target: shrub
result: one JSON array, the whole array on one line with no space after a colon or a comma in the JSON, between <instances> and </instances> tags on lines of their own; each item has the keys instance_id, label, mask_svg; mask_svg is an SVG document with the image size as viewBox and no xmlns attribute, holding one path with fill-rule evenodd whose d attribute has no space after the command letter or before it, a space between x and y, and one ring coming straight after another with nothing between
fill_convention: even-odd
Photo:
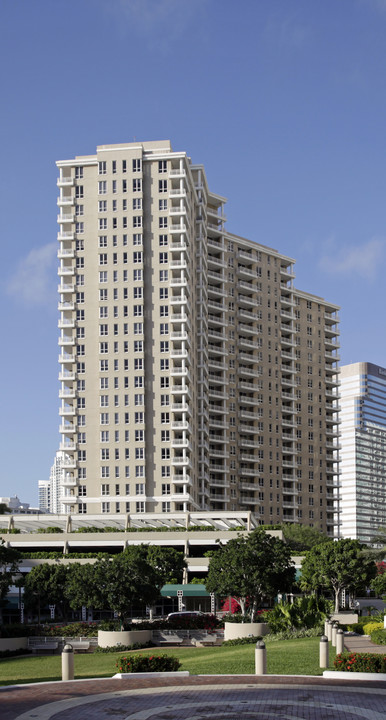
<instances>
[{"instance_id":1,"label":"shrub","mask_svg":"<svg viewBox=\"0 0 386 720\"><path fill-rule=\"evenodd\" d=\"M249 636L251 637L237 638L231 639L223 642L222 645L229 646L233 646L250 644L254 644L258 641L262 639L262 636Z\"/></svg>"},{"instance_id":2,"label":"shrub","mask_svg":"<svg viewBox=\"0 0 386 720\"><path fill-rule=\"evenodd\" d=\"M26 648L23 649L9 650L0 651L0 658L6 658L18 656L31 654L33 650Z\"/></svg>"},{"instance_id":3,"label":"shrub","mask_svg":"<svg viewBox=\"0 0 386 720\"><path fill-rule=\"evenodd\" d=\"M336 671L355 672L386 673L386 655L363 653L342 653L337 655L334 661L334 667Z\"/></svg>"},{"instance_id":4,"label":"shrub","mask_svg":"<svg viewBox=\"0 0 386 720\"><path fill-rule=\"evenodd\" d=\"M275 641L290 640L298 638L317 637L324 634L324 626L318 626L308 629L304 628L296 630L288 630L282 631L275 633L270 633L264 637L264 641L275 642Z\"/></svg>"},{"instance_id":5,"label":"shrub","mask_svg":"<svg viewBox=\"0 0 386 720\"><path fill-rule=\"evenodd\" d=\"M373 630L370 636L373 643L380 645L386 645L386 629L375 629L377 630Z\"/></svg>"},{"instance_id":6,"label":"shrub","mask_svg":"<svg viewBox=\"0 0 386 720\"><path fill-rule=\"evenodd\" d=\"M171 618L167 623L167 627L171 627L181 629L204 629L210 632L220 626L220 622L215 615L198 615L193 617L186 617L182 616Z\"/></svg>"},{"instance_id":7,"label":"shrub","mask_svg":"<svg viewBox=\"0 0 386 720\"><path fill-rule=\"evenodd\" d=\"M117 661L116 666L119 673L164 672L170 672L177 671L180 667L181 664L178 658L166 655L152 655L148 656L144 655L130 655L132 656L122 657Z\"/></svg>"},{"instance_id":8,"label":"shrub","mask_svg":"<svg viewBox=\"0 0 386 720\"><path fill-rule=\"evenodd\" d=\"M339 622L339 627L344 630L346 629L349 631L354 632L360 635L363 635L363 623L356 623L345 625L341 625Z\"/></svg>"},{"instance_id":9,"label":"shrub","mask_svg":"<svg viewBox=\"0 0 386 720\"><path fill-rule=\"evenodd\" d=\"M363 631L365 635L371 635L371 634L374 630L383 629L383 623L375 622L368 622L370 623L366 623L363 627Z\"/></svg>"},{"instance_id":10,"label":"shrub","mask_svg":"<svg viewBox=\"0 0 386 720\"><path fill-rule=\"evenodd\" d=\"M34 626L26 625L18 623L2 625L0 627L0 638L11 638L31 636L39 634L38 629Z\"/></svg>"},{"instance_id":11,"label":"shrub","mask_svg":"<svg viewBox=\"0 0 386 720\"><path fill-rule=\"evenodd\" d=\"M136 650L153 647L153 645L151 642L141 643L136 643L125 646L120 644L119 647L115 646L101 647L97 647L94 652L97 653L115 653L125 651L129 651Z\"/></svg>"},{"instance_id":12,"label":"shrub","mask_svg":"<svg viewBox=\"0 0 386 720\"><path fill-rule=\"evenodd\" d=\"M80 636L85 637L95 637L99 627L97 623L77 622L66 625L45 625L42 632L39 633L47 636L62 637L76 637Z\"/></svg>"}]
</instances>

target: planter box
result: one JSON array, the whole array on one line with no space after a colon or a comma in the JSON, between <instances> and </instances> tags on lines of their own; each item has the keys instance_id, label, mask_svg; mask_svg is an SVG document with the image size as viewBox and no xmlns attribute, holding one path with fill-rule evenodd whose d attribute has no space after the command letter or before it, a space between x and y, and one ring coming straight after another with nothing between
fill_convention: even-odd
<instances>
[{"instance_id":1,"label":"planter box","mask_svg":"<svg viewBox=\"0 0 386 720\"><path fill-rule=\"evenodd\" d=\"M333 679L356 680L380 681L385 682L386 680L386 674L384 673L351 672L337 671L323 671L323 678Z\"/></svg>"},{"instance_id":2,"label":"planter box","mask_svg":"<svg viewBox=\"0 0 386 720\"><path fill-rule=\"evenodd\" d=\"M268 623L234 623L224 622L224 640L228 640L248 637L251 636L263 636L269 633Z\"/></svg>"},{"instance_id":3,"label":"planter box","mask_svg":"<svg viewBox=\"0 0 386 720\"><path fill-rule=\"evenodd\" d=\"M7 650L12 651L22 649L27 649L28 645L28 637L16 637L14 638L0 638L0 651L2 652Z\"/></svg>"},{"instance_id":4,"label":"planter box","mask_svg":"<svg viewBox=\"0 0 386 720\"><path fill-rule=\"evenodd\" d=\"M127 646L136 643L145 643L151 641L152 634L151 630L111 631L106 631L98 630L98 646L104 648L122 645Z\"/></svg>"}]
</instances>

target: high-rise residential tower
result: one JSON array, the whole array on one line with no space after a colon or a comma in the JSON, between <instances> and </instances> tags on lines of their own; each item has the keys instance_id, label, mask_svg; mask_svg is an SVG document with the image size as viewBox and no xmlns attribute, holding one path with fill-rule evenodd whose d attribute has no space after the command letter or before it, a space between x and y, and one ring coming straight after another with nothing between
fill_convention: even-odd
<instances>
[{"instance_id":1,"label":"high-rise residential tower","mask_svg":"<svg viewBox=\"0 0 386 720\"><path fill-rule=\"evenodd\" d=\"M343 537L351 537L369 544L380 526L386 526L386 369L368 362L360 362L341 367L341 432L341 459L342 503L341 530Z\"/></svg>"},{"instance_id":2,"label":"high-rise residential tower","mask_svg":"<svg viewBox=\"0 0 386 720\"><path fill-rule=\"evenodd\" d=\"M65 496L61 499L70 513L166 513L196 510L252 510L261 523L298 522L316 526L334 536L337 465L338 307L293 287L293 260L277 251L225 231L225 199L209 190L204 168L193 164L185 152L173 152L168 141L99 146L96 154L58 162L60 335L61 425Z\"/></svg>"}]
</instances>

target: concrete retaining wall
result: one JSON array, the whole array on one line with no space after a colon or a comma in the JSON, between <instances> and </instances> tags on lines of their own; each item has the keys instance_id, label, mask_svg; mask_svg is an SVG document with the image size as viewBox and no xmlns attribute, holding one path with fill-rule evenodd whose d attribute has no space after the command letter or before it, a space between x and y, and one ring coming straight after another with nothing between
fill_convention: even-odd
<instances>
[{"instance_id":1,"label":"concrete retaining wall","mask_svg":"<svg viewBox=\"0 0 386 720\"><path fill-rule=\"evenodd\" d=\"M135 643L145 643L150 641L152 636L151 630L123 631L106 631L98 630L98 647L112 647L118 645L131 645Z\"/></svg>"},{"instance_id":2,"label":"concrete retaining wall","mask_svg":"<svg viewBox=\"0 0 386 720\"><path fill-rule=\"evenodd\" d=\"M250 636L263 636L268 634L269 629L267 623L234 623L224 622L224 640L228 640L240 638L244 638Z\"/></svg>"},{"instance_id":3,"label":"concrete retaining wall","mask_svg":"<svg viewBox=\"0 0 386 720\"><path fill-rule=\"evenodd\" d=\"M2 652L8 650L12 651L22 649L27 649L28 645L28 637L17 637L15 638L0 638L0 651Z\"/></svg>"}]
</instances>

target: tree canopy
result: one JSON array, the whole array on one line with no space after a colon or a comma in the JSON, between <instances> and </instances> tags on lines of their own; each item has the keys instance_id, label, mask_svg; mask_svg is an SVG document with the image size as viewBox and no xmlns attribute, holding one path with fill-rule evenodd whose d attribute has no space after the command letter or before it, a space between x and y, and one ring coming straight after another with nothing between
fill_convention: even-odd
<instances>
[{"instance_id":1,"label":"tree canopy","mask_svg":"<svg viewBox=\"0 0 386 720\"><path fill-rule=\"evenodd\" d=\"M355 592L358 587L369 584L376 574L376 567L373 559L369 558L364 552L365 548L358 540L342 539L335 542L324 543L316 546L309 551L303 561L300 585L303 590L310 591L332 591L335 598L335 612L339 611L339 595L344 589Z\"/></svg>"},{"instance_id":2,"label":"tree canopy","mask_svg":"<svg viewBox=\"0 0 386 720\"><path fill-rule=\"evenodd\" d=\"M18 563L20 559L20 556L17 550L7 547L3 539L1 539L0 544L0 600L4 599L7 594L12 583L14 574L18 572Z\"/></svg>"},{"instance_id":3,"label":"tree canopy","mask_svg":"<svg viewBox=\"0 0 386 720\"><path fill-rule=\"evenodd\" d=\"M333 541L316 528L315 528L304 525L300 525L296 523L284 523L282 527L283 536L285 541L292 551L299 552L308 550L315 546L325 542L331 542Z\"/></svg>"},{"instance_id":4,"label":"tree canopy","mask_svg":"<svg viewBox=\"0 0 386 720\"><path fill-rule=\"evenodd\" d=\"M40 621L40 609L50 604L54 604L60 615L65 618L66 612L66 597L64 591L66 584L68 572L68 566L61 564L53 564L45 563L34 567L26 576L24 583L24 600L29 607L38 609Z\"/></svg>"},{"instance_id":5,"label":"tree canopy","mask_svg":"<svg viewBox=\"0 0 386 720\"><path fill-rule=\"evenodd\" d=\"M232 597L239 603L243 614L249 613L252 623L255 618L256 612L265 597L274 597L277 593L289 591L295 579L295 570L292 564L290 548L281 540L268 534L263 529L256 529L247 536L239 536L218 547L210 558L208 575L205 581L206 590L224 598L228 596Z\"/></svg>"}]
</instances>

